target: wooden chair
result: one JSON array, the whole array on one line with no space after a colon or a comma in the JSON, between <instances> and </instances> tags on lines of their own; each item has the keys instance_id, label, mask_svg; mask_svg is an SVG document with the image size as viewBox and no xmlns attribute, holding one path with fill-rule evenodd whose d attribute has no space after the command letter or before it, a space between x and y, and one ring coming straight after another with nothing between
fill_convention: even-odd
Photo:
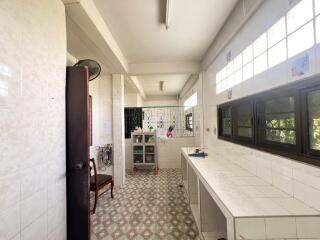
<instances>
[{"instance_id":1,"label":"wooden chair","mask_svg":"<svg viewBox=\"0 0 320 240\"><path fill-rule=\"evenodd\" d=\"M106 190L99 195L99 190L106 186L106 185L111 184L111 198L113 198L113 188L114 184L113 179L111 175L102 174L98 174L97 172L97 168L94 160L93 157L90 161L90 191L94 191L95 193L95 199L93 211L94 214L96 209L98 198L99 197L107 191L108 190ZM91 175L92 173L92 169L93 167L94 175ZM91 165L92 162L92 167Z\"/></svg>"}]
</instances>

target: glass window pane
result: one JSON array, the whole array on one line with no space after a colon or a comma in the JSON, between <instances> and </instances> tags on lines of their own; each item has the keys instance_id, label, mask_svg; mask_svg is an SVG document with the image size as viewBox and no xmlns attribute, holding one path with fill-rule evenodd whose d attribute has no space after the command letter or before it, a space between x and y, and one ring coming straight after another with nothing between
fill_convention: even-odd
<instances>
[{"instance_id":1,"label":"glass window pane","mask_svg":"<svg viewBox=\"0 0 320 240\"><path fill-rule=\"evenodd\" d=\"M289 34L313 18L313 5L312 0L301 0L298 4L291 9L287 14L287 28L288 34Z\"/></svg>"},{"instance_id":2,"label":"glass window pane","mask_svg":"<svg viewBox=\"0 0 320 240\"><path fill-rule=\"evenodd\" d=\"M231 135L231 131L232 127L231 122L231 107L226 107L228 108L223 108L222 111L222 135Z\"/></svg>"},{"instance_id":3,"label":"glass window pane","mask_svg":"<svg viewBox=\"0 0 320 240\"><path fill-rule=\"evenodd\" d=\"M283 40L271 48L269 49L268 54L268 60L269 68L270 68L286 60L287 56L286 44L286 40L285 39Z\"/></svg>"},{"instance_id":4,"label":"glass window pane","mask_svg":"<svg viewBox=\"0 0 320 240\"><path fill-rule=\"evenodd\" d=\"M225 66L221 71L221 78L222 80L226 78L227 77L227 73L226 68Z\"/></svg>"},{"instance_id":5,"label":"glass window pane","mask_svg":"<svg viewBox=\"0 0 320 240\"><path fill-rule=\"evenodd\" d=\"M267 129L266 132L266 140L276 142L290 144L295 145L296 143L296 136L295 131L289 130L279 130Z\"/></svg>"},{"instance_id":6,"label":"glass window pane","mask_svg":"<svg viewBox=\"0 0 320 240\"><path fill-rule=\"evenodd\" d=\"M237 127L238 133L237 131L238 136L247 137L251 138L252 136L252 105L250 104L245 104L237 107Z\"/></svg>"},{"instance_id":7,"label":"glass window pane","mask_svg":"<svg viewBox=\"0 0 320 240\"><path fill-rule=\"evenodd\" d=\"M222 80L221 91L222 92L226 90L227 88L227 79L223 79L225 80Z\"/></svg>"},{"instance_id":8,"label":"glass window pane","mask_svg":"<svg viewBox=\"0 0 320 240\"><path fill-rule=\"evenodd\" d=\"M244 127L245 128L239 127L238 130L238 136L250 138L252 138L252 128L248 128Z\"/></svg>"},{"instance_id":9,"label":"glass window pane","mask_svg":"<svg viewBox=\"0 0 320 240\"><path fill-rule=\"evenodd\" d=\"M243 71L243 81L248 80L248 79L253 77L253 61L251 61L251 62L244 66Z\"/></svg>"},{"instance_id":10,"label":"glass window pane","mask_svg":"<svg viewBox=\"0 0 320 240\"><path fill-rule=\"evenodd\" d=\"M243 58L243 64L245 64L252 60L253 58L253 49L251 44L250 46L245 49L242 54Z\"/></svg>"},{"instance_id":11,"label":"glass window pane","mask_svg":"<svg viewBox=\"0 0 320 240\"><path fill-rule=\"evenodd\" d=\"M291 57L313 46L315 44L314 43L313 22L311 22L306 25L288 37L288 56Z\"/></svg>"},{"instance_id":12,"label":"glass window pane","mask_svg":"<svg viewBox=\"0 0 320 240\"><path fill-rule=\"evenodd\" d=\"M227 66L227 76L228 76L233 73L233 61L230 61Z\"/></svg>"},{"instance_id":13,"label":"glass window pane","mask_svg":"<svg viewBox=\"0 0 320 240\"><path fill-rule=\"evenodd\" d=\"M219 83L221 80L221 72L218 72L216 75L216 83Z\"/></svg>"},{"instance_id":14,"label":"glass window pane","mask_svg":"<svg viewBox=\"0 0 320 240\"><path fill-rule=\"evenodd\" d=\"M268 66L267 52L265 52L265 53L261 55L254 60L254 75L256 75L263 72L267 70Z\"/></svg>"},{"instance_id":15,"label":"glass window pane","mask_svg":"<svg viewBox=\"0 0 320 240\"><path fill-rule=\"evenodd\" d=\"M285 17L283 17L271 27L268 31L268 45L269 49L271 47L278 42L286 37L285 21Z\"/></svg>"},{"instance_id":16,"label":"glass window pane","mask_svg":"<svg viewBox=\"0 0 320 240\"><path fill-rule=\"evenodd\" d=\"M320 150L320 89L316 91L310 92L308 95L308 110L309 132L310 148L316 150Z\"/></svg>"},{"instance_id":17,"label":"glass window pane","mask_svg":"<svg viewBox=\"0 0 320 240\"><path fill-rule=\"evenodd\" d=\"M217 84L216 89L216 94L222 93L221 92L222 83L221 82Z\"/></svg>"},{"instance_id":18,"label":"glass window pane","mask_svg":"<svg viewBox=\"0 0 320 240\"><path fill-rule=\"evenodd\" d=\"M237 70L242 67L242 54L240 53L234 60L234 70Z\"/></svg>"},{"instance_id":19,"label":"glass window pane","mask_svg":"<svg viewBox=\"0 0 320 240\"><path fill-rule=\"evenodd\" d=\"M234 85L234 75L232 74L227 78L228 80L228 88L232 88Z\"/></svg>"},{"instance_id":20,"label":"glass window pane","mask_svg":"<svg viewBox=\"0 0 320 240\"><path fill-rule=\"evenodd\" d=\"M315 13L316 15L320 14L320 1L318 0L313 1L315 2Z\"/></svg>"},{"instance_id":21,"label":"glass window pane","mask_svg":"<svg viewBox=\"0 0 320 240\"><path fill-rule=\"evenodd\" d=\"M265 126L266 140L283 143L292 144L296 144L295 119L295 106L294 97L282 97L273 99L266 102L265 107Z\"/></svg>"},{"instance_id":22,"label":"glass window pane","mask_svg":"<svg viewBox=\"0 0 320 240\"><path fill-rule=\"evenodd\" d=\"M272 100L267 101L265 109L266 113L277 113L279 112L284 113L293 112L294 110L294 97L282 97L284 98L279 98Z\"/></svg>"},{"instance_id":23,"label":"glass window pane","mask_svg":"<svg viewBox=\"0 0 320 240\"><path fill-rule=\"evenodd\" d=\"M319 15L316 19L316 39L317 43L320 43L320 17Z\"/></svg>"},{"instance_id":24,"label":"glass window pane","mask_svg":"<svg viewBox=\"0 0 320 240\"><path fill-rule=\"evenodd\" d=\"M236 85L242 82L242 68L241 68L235 72L234 77L234 81L235 85Z\"/></svg>"},{"instance_id":25,"label":"glass window pane","mask_svg":"<svg viewBox=\"0 0 320 240\"><path fill-rule=\"evenodd\" d=\"M253 45L254 57L255 57L261 54L267 50L267 37L266 33L263 33L261 36L256 39Z\"/></svg>"},{"instance_id":26,"label":"glass window pane","mask_svg":"<svg viewBox=\"0 0 320 240\"><path fill-rule=\"evenodd\" d=\"M295 124L294 113L276 113L272 114L272 113L266 115L266 127L269 128L287 128L293 130L294 130Z\"/></svg>"}]
</instances>

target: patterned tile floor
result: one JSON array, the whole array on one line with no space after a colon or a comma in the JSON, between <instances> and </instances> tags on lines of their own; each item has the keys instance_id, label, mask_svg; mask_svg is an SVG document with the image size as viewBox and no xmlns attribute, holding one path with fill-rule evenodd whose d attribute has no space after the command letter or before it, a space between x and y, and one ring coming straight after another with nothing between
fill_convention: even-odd
<instances>
[{"instance_id":1,"label":"patterned tile floor","mask_svg":"<svg viewBox=\"0 0 320 240\"><path fill-rule=\"evenodd\" d=\"M183 188L178 185L182 183L180 169L161 169L158 175L154 175L152 171L142 170L137 171L137 175L133 176L128 175L126 181L124 188L115 189L114 196L111 200L109 192L105 193L99 200L96 212L92 217L92 235L91 240L126 240L131 239L138 240L142 239L159 240L172 240L176 239L181 240L196 240L200 239L196 225L192 214Z\"/></svg>"}]
</instances>

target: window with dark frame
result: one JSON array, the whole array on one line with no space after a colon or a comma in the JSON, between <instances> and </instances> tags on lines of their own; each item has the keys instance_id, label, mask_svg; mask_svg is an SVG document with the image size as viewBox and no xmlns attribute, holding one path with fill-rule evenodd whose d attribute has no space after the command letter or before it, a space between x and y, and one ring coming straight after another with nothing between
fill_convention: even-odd
<instances>
[{"instance_id":1,"label":"window with dark frame","mask_svg":"<svg viewBox=\"0 0 320 240\"><path fill-rule=\"evenodd\" d=\"M292 153L300 151L301 146L298 134L300 132L298 128L297 117L300 110L298 106L299 98L297 95L298 89L293 89L289 91L279 91L275 90L268 93L276 92L276 95L267 94L256 103L257 117L257 141L258 145L276 150Z\"/></svg>"},{"instance_id":2,"label":"window with dark frame","mask_svg":"<svg viewBox=\"0 0 320 240\"><path fill-rule=\"evenodd\" d=\"M248 97L227 103L218 106L218 137L222 139L265 151L292 158L301 161L320 166L320 79L313 78L302 82L295 83Z\"/></svg>"},{"instance_id":3,"label":"window with dark frame","mask_svg":"<svg viewBox=\"0 0 320 240\"><path fill-rule=\"evenodd\" d=\"M143 128L143 113L142 108L138 107L126 107L124 110L124 121L125 137L126 139L131 138L131 132L137 127Z\"/></svg>"},{"instance_id":4,"label":"window with dark frame","mask_svg":"<svg viewBox=\"0 0 320 240\"><path fill-rule=\"evenodd\" d=\"M306 146L305 153L312 156L319 156L320 158L320 86L316 88L305 89L304 94L305 103L304 107L306 112L307 112L304 123L304 126L307 132L304 143Z\"/></svg>"},{"instance_id":5,"label":"window with dark frame","mask_svg":"<svg viewBox=\"0 0 320 240\"><path fill-rule=\"evenodd\" d=\"M309 135L310 149L313 150L320 151L320 90L315 90L317 91L312 91L308 92L307 101L308 99L308 115Z\"/></svg>"},{"instance_id":6,"label":"window with dark frame","mask_svg":"<svg viewBox=\"0 0 320 240\"><path fill-rule=\"evenodd\" d=\"M186 130L193 131L193 118L192 113L190 113L186 115Z\"/></svg>"},{"instance_id":7,"label":"window with dark frame","mask_svg":"<svg viewBox=\"0 0 320 240\"><path fill-rule=\"evenodd\" d=\"M253 138L253 103L250 101L244 101L246 102L241 102L234 107L234 115L237 120L235 121L234 128L234 132L235 138L240 139L244 141L247 141L252 142Z\"/></svg>"},{"instance_id":8,"label":"window with dark frame","mask_svg":"<svg viewBox=\"0 0 320 240\"><path fill-rule=\"evenodd\" d=\"M232 119L231 114L232 116L231 106L230 106L221 107L221 108L219 112L220 119L219 120L220 126L221 126L219 130L219 135L226 137L230 137L232 134Z\"/></svg>"}]
</instances>

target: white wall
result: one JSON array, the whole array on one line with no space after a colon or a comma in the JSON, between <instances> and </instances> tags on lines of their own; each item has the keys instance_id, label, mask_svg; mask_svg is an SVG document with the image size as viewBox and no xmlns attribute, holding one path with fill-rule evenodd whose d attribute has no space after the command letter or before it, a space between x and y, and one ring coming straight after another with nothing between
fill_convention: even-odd
<instances>
[{"instance_id":1,"label":"white wall","mask_svg":"<svg viewBox=\"0 0 320 240\"><path fill-rule=\"evenodd\" d=\"M194 147L195 145L195 138L193 137L182 137L180 138L171 138L164 141L165 140L158 140L157 144L158 154L158 160L159 168L180 168L181 166L181 148L186 147Z\"/></svg>"},{"instance_id":2,"label":"white wall","mask_svg":"<svg viewBox=\"0 0 320 240\"><path fill-rule=\"evenodd\" d=\"M125 94L124 98L125 97L124 101L125 107L142 107L143 105L143 98L139 95L141 94L136 93L132 93L127 91L126 90L125 88Z\"/></svg>"},{"instance_id":3,"label":"white wall","mask_svg":"<svg viewBox=\"0 0 320 240\"><path fill-rule=\"evenodd\" d=\"M126 90L126 87L125 90L125 96L124 94L125 107L142 107L143 103L143 100L140 94L131 92ZM132 150L131 139L125 139L125 168L128 169L132 169Z\"/></svg>"},{"instance_id":4,"label":"white wall","mask_svg":"<svg viewBox=\"0 0 320 240\"><path fill-rule=\"evenodd\" d=\"M92 132L93 139L92 146L102 146L109 143L112 143L112 83L110 75L101 75L95 80L90 82L89 92L92 97L92 103L93 107L92 111L93 115Z\"/></svg>"},{"instance_id":5,"label":"white wall","mask_svg":"<svg viewBox=\"0 0 320 240\"><path fill-rule=\"evenodd\" d=\"M143 103L143 107L147 107L164 106L179 106L179 102L178 98L174 96L175 97L169 96L165 96L161 97L147 97Z\"/></svg>"},{"instance_id":6,"label":"white wall","mask_svg":"<svg viewBox=\"0 0 320 240\"><path fill-rule=\"evenodd\" d=\"M196 92L197 92L197 106L196 106L189 110L188 111L193 113L193 117L194 129L193 128L194 134L194 142L195 146L203 146L203 119L202 106L203 108L202 99L202 75L201 73L195 83L187 89L183 95L179 97L179 105L183 106L185 101Z\"/></svg>"},{"instance_id":7,"label":"white wall","mask_svg":"<svg viewBox=\"0 0 320 240\"><path fill-rule=\"evenodd\" d=\"M204 136L205 146L211 150L218 149L221 151L233 161L291 195L317 209L320 210L320 169L316 167L288 159L220 140L219 141L213 131L217 126L217 105L227 101L227 93L225 92L217 96L215 86L215 75L226 63L226 55L228 51L232 51L232 56L235 56L251 43L262 33L265 31L278 19L285 14L290 7L290 1L269 0L264 2L261 7L251 19L247 23L218 57L203 73L204 105L204 129L208 128L209 131L204 131ZM319 66L320 56L319 45L293 58L233 88L233 99L246 96L295 81L302 80L306 77L319 73ZM291 68L291 64L293 60L306 54L306 52L309 56L310 66L310 72L298 79L292 77L290 73Z\"/></svg>"},{"instance_id":8,"label":"white wall","mask_svg":"<svg viewBox=\"0 0 320 240\"><path fill-rule=\"evenodd\" d=\"M102 146L113 143L112 122L112 83L111 76L103 74L96 79L90 82L89 93L92 97L92 145L90 149L91 157L98 159L96 147L98 146ZM100 172L105 172L112 175L112 167L107 168L104 165L97 161L97 164Z\"/></svg>"},{"instance_id":9,"label":"white wall","mask_svg":"<svg viewBox=\"0 0 320 240\"><path fill-rule=\"evenodd\" d=\"M66 202L65 111L66 33L64 4L59 0L48 0L44 1L34 0L23 1L17 0L1 0L0 5L0 69L9 71L1 71L0 76L0 169L0 240L15 239L28 240L37 239L66 240Z\"/></svg>"},{"instance_id":10,"label":"white wall","mask_svg":"<svg viewBox=\"0 0 320 240\"><path fill-rule=\"evenodd\" d=\"M144 101L140 94L137 94L137 107L142 107L144 103Z\"/></svg>"},{"instance_id":11,"label":"white wall","mask_svg":"<svg viewBox=\"0 0 320 240\"><path fill-rule=\"evenodd\" d=\"M195 146L195 137L185 137L183 138L177 138L169 139L165 142L162 141L158 143L158 159L160 168L180 168L180 151L181 147L190 146ZM139 94L131 93L125 93L125 107L141 107L141 104L143 104L143 107L162 106L179 106L179 100L175 97L168 96L162 97L156 97L148 98L142 102L139 98ZM132 161L132 148L131 139L125 139L125 149L126 169L132 169L133 166Z\"/></svg>"}]
</instances>

